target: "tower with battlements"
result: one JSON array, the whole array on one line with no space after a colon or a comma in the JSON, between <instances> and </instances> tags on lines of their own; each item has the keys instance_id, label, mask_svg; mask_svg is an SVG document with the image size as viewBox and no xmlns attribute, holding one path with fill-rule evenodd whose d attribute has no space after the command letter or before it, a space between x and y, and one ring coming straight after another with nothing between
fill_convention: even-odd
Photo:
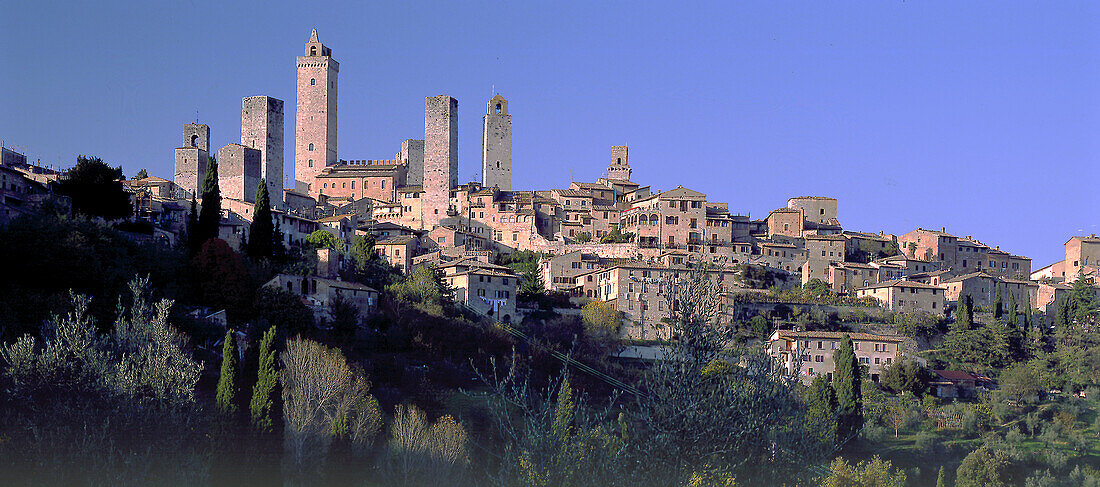
<instances>
[{"instance_id":1,"label":"tower with battlements","mask_svg":"<svg viewBox=\"0 0 1100 487\"><path fill-rule=\"evenodd\" d=\"M611 163L608 167L607 176L608 180L629 180L631 175L631 170L628 164L628 146L612 146L612 159Z\"/></svg>"},{"instance_id":2,"label":"tower with battlements","mask_svg":"<svg viewBox=\"0 0 1100 487\"><path fill-rule=\"evenodd\" d=\"M483 119L482 168L482 182L484 187L496 187L504 191L511 191L512 165L512 118L508 109L508 101L497 93L487 104L487 112Z\"/></svg>"},{"instance_id":3,"label":"tower with battlements","mask_svg":"<svg viewBox=\"0 0 1100 487\"><path fill-rule=\"evenodd\" d=\"M317 195L316 188L311 188L315 177L324 167L337 164L337 94L339 63L331 57L331 49L319 42L315 28L305 46L305 55L297 57L297 100L295 146L295 190Z\"/></svg>"},{"instance_id":4,"label":"tower with battlements","mask_svg":"<svg viewBox=\"0 0 1100 487\"><path fill-rule=\"evenodd\" d=\"M208 125L195 123L183 125L183 145L174 150L174 182L183 191L177 197L188 199L192 197L197 197L205 172L209 156L210 129Z\"/></svg>"}]
</instances>

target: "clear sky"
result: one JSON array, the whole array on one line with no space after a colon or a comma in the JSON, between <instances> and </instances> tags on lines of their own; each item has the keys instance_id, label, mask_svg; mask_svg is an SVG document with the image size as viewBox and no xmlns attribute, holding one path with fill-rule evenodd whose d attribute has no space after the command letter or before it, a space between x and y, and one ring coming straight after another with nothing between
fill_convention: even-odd
<instances>
[{"instance_id":1,"label":"clear sky","mask_svg":"<svg viewBox=\"0 0 1100 487\"><path fill-rule=\"evenodd\" d=\"M1064 241L1071 235L1097 232L1100 144L1100 5L1096 2L792 2L776 1L668 2L318 2L181 0L137 2L5 2L0 20L4 72L0 76L0 140L45 163L71 165L77 154L97 155L131 175L141 168L171 179L173 149L182 143L181 125L198 119L211 126L213 147L239 141L241 97L264 94L286 100L286 169L293 170L295 56L301 55L312 27L340 63L338 156L343 159L390 159L407 138L423 138L423 97L446 93L459 99L461 180L470 181L479 173L481 117L494 88L509 100L513 121L513 189L565 188L571 180L591 181L604 174L612 145L629 144L633 180L664 190L682 185L708 194L708 200L728 202L731 211L762 217L794 195L824 195L839 198L839 218L846 229L903 233L918 227L942 228L1033 258L1036 269L1062 257Z\"/></svg>"}]
</instances>

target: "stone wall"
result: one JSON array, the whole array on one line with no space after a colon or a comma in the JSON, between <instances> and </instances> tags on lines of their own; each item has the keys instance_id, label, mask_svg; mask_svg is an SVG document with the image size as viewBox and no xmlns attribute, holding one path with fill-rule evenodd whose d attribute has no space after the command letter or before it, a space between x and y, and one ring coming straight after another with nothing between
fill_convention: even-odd
<instances>
[{"instance_id":1,"label":"stone wall","mask_svg":"<svg viewBox=\"0 0 1100 487\"><path fill-rule=\"evenodd\" d=\"M260 176L266 180L272 203L275 207L282 207L281 196L283 191L284 157L284 101L266 96L253 96L242 99L241 145L260 150Z\"/></svg>"},{"instance_id":2,"label":"stone wall","mask_svg":"<svg viewBox=\"0 0 1100 487\"><path fill-rule=\"evenodd\" d=\"M427 97L425 103L425 120L424 167L423 182L424 190L422 206L423 216L422 221L424 229L430 229L437 225L441 219L446 218L450 200L449 195L450 189L457 186L458 172L458 101L447 95L441 95L434 97Z\"/></svg>"},{"instance_id":3,"label":"stone wall","mask_svg":"<svg viewBox=\"0 0 1100 487\"><path fill-rule=\"evenodd\" d=\"M193 196L197 198L201 187L209 157L207 151L197 147L184 147L175 149L174 158L174 183L182 190L182 194L178 195L181 199L189 199Z\"/></svg>"},{"instance_id":4,"label":"stone wall","mask_svg":"<svg viewBox=\"0 0 1100 487\"><path fill-rule=\"evenodd\" d=\"M425 140L408 139L403 141L400 155L398 157L398 163L407 166L407 184L411 186L423 185L424 163L424 150Z\"/></svg>"},{"instance_id":5,"label":"stone wall","mask_svg":"<svg viewBox=\"0 0 1100 487\"><path fill-rule=\"evenodd\" d=\"M483 118L482 171L483 183L484 187L496 187L504 191L511 191L512 167L512 118L508 110L508 101L499 95L495 95L487 104L487 113Z\"/></svg>"},{"instance_id":6,"label":"stone wall","mask_svg":"<svg viewBox=\"0 0 1100 487\"><path fill-rule=\"evenodd\" d=\"M184 140L181 147L197 147L209 153L210 149L210 130L208 125L194 123L196 124L185 124L183 127L183 136Z\"/></svg>"},{"instance_id":7,"label":"stone wall","mask_svg":"<svg viewBox=\"0 0 1100 487\"><path fill-rule=\"evenodd\" d=\"M315 176L325 167L337 163L337 87L339 63L326 54L331 52L318 42L307 43L306 56L297 57L297 99L295 147L295 180L303 185L313 185ZM312 47L321 47L315 51L317 55L309 55ZM316 188L309 187L310 194L316 194ZM313 150L309 150L312 143Z\"/></svg>"},{"instance_id":8,"label":"stone wall","mask_svg":"<svg viewBox=\"0 0 1100 487\"><path fill-rule=\"evenodd\" d=\"M261 154L259 150L244 146L240 144L229 144L218 150L218 173L220 190L223 197L237 199L249 202L255 201L256 191L258 187L261 173L260 169Z\"/></svg>"}]
</instances>

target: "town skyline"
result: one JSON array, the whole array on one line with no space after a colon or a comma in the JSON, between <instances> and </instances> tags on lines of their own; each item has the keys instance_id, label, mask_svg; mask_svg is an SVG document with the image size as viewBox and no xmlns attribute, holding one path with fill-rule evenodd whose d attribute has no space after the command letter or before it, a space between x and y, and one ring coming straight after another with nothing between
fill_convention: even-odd
<instances>
[{"instance_id":1,"label":"town skyline","mask_svg":"<svg viewBox=\"0 0 1100 487\"><path fill-rule=\"evenodd\" d=\"M711 67L689 47L712 37L704 34L642 38L653 22L651 12L622 13L623 36L592 34L594 40L613 41L584 55L578 40L557 49L587 24L581 20L542 30L542 42L556 43L543 82L529 83L539 68L516 60L517 54L542 52L530 45L488 48L494 35L515 40L523 10L500 10L502 31L475 41L464 35L444 54L428 50L433 39L403 44L399 38L362 42L348 20L281 19L275 32L257 36L253 25L234 37L211 28L211 39L196 40L196 52L214 52L202 46L224 46L229 62L194 71L193 77L171 80L153 75L172 43L185 42L173 31L137 30L133 46L148 64L89 73L93 84L114 82L105 95L70 108L74 119L104 120L85 133L59 136L39 130L56 108L45 98L12 95L54 88L77 97L96 98L96 87L55 80L36 86L7 86L4 104L23 116L5 117L0 126L6 145L25 149L29 160L57 151L66 166L80 153L97 155L131 175L140 169L171 180L171 147L178 146L178 126L194 120L193 107L199 108L199 122L211 125L211 147L238 140L241 97L264 94L287 101L286 120L293 120L293 59L313 27L342 65L339 159L389 159L404 139L421 137L423 97L445 93L459 99L459 182L480 179L480 118L494 90L509 99L514 120L514 189L540 189L593 180L605 170L610 145L631 145L635 178L665 191L682 185L729 203L731 212L761 218L792 196L819 195L838 198L840 219L845 228L901 234L922 226L967 235L1033 259L1035 270L1056 260L1069 236L1096 233L1088 211L1098 201L1087 190L1096 179L1095 152L1096 94L1084 89L1097 78L1094 34L1079 31L1097 12L1087 9L1067 26L1041 22L1064 15L1041 17L1024 32L977 38L1020 19L1021 11L990 12L983 29L964 33L967 21L980 12L960 12L957 19L940 19L929 9L902 5L868 10L836 30L822 27L800 38L779 28L772 32L777 47L768 45L768 28L785 23L772 11L722 12L769 22L745 34L729 51L716 44L704 50L713 58L779 56L732 74L730 66ZM928 56L905 63L872 65L898 53L883 46L906 43L902 36L923 23L941 28L913 39L909 52L954 36L960 56L945 55L940 69L924 71L926 87L909 77L936 61ZM63 42L35 42L35 33L26 38L45 57L65 61ZM606 58L633 40L651 48L652 62L641 62L646 49L635 49L624 59ZM716 91L707 75L743 83L744 90ZM28 70L3 83L32 83L40 72ZM293 164L293 131L287 129L284 159ZM4 29L23 34L18 16L45 12L19 12ZM827 54L836 45L868 56L862 64L851 52ZM889 23L908 24L909 30L887 35ZM809 22L805 11L791 14L792 25ZM401 59L418 68L396 77ZM165 13L135 8L133 19ZM412 30L427 31L439 20L428 20ZM690 14L678 11L668 22L675 25ZM1038 41L1024 47L1019 41L1030 34ZM457 34L463 27L457 19L447 34ZM977 65L959 62L975 52ZM722 111L740 106L745 110L730 116ZM46 63L43 75L63 67ZM653 81L638 78L653 73L665 73ZM878 56L873 45L860 42L880 39ZM276 21L281 9L264 13ZM105 50L118 43L95 42ZM781 87L766 89L769 79ZM890 93L882 84L898 84Z\"/></svg>"}]
</instances>

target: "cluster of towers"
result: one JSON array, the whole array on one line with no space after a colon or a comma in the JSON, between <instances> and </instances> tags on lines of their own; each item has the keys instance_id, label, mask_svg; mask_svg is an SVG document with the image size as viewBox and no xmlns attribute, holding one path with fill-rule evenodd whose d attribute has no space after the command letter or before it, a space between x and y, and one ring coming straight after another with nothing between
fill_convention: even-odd
<instances>
[{"instance_id":1,"label":"cluster of towers","mask_svg":"<svg viewBox=\"0 0 1100 487\"><path fill-rule=\"evenodd\" d=\"M301 56L297 57L296 107L293 187L288 189L316 198L325 192L317 178L327 168L339 165L337 142L338 91L339 63L333 58L331 49L320 42L314 28ZM266 179L273 202L278 205L283 195L283 139L284 101L266 96L252 96L242 100L241 144L230 144L218 150L220 184L224 196L247 201L253 200L260 177ZM458 100L446 95L425 98L424 139L406 139L393 164L403 166L405 186L423 186L423 221L426 228L430 228L446 217L451 189L458 186ZM482 182L484 186L511 191L511 145L512 124L507 100L498 94L488 101L483 123L482 158ZM205 125L196 123L184 125L184 145L175 151L175 181L188 198L200 191L210 149L210 128Z\"/></svg>"}]
</instances>

